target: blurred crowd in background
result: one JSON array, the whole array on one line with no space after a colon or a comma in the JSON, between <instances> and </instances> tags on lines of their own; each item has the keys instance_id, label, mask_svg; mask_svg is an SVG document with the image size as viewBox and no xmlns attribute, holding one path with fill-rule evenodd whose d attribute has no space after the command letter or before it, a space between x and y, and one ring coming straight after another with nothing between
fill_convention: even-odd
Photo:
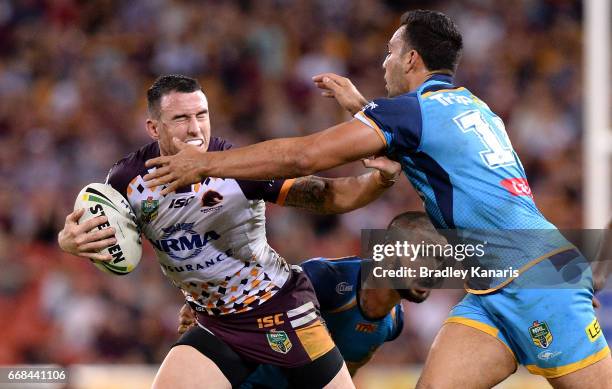
<instances>
[{"instance_id":1,"label":"blurred crowd in background","mask_svg":"<svg viewBox=\"0 0 612 389\"><path fill-rule=\"evenodd\" d=\"M149 246L137 271L121 278L101 273L87 262L61 253L55 240L79 190L87 183L103 181L113 163L149 140L145 132L146 90L159 74L180 73L199 79L209 100L213 136L223 136L239 147L274 137L304 135L349 118L333 100L321 97L310 77L328 71L348 76L368 99L385 95L382 65L388 41L407 7L443 10L457 22L464 37L465 49L456 80L487 102L502 119L526 169L537 205L552 222L564 228L581 228L582 36L582 2L567 0L474 1L279 0L236 1L104 0L0 0L0 301L0 363L159 363L175 339L180 295L162 276ZM365 208L345 215L324 217L271 205L267 213L269 243L294 264L313 256L335 257L359 253L361 228L383 228L396 213L423 208L416 194L404 178L381 199ZM435 333L462 291L437 291L425 305L408 305L404 335L378 353L375 363L421 363ZM326 173L332 176L361 174L364 169L357 163ZM612 325L612 309L606 304L601 312L603 325Z\"/></svg>"}]
</instances>

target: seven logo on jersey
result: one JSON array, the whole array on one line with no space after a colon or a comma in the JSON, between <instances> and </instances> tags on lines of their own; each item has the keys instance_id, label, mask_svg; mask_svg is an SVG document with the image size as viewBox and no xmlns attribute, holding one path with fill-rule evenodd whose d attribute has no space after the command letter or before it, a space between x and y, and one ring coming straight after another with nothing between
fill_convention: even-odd
<instances>
[{"instance_id":1,"label":"seven logo on jersey","mask_svg":"<svg viewBox=\"0 0 612 389\"><path fill-rule=\"evenodd\" d=\"M537 347L544 348L548 348L552 342L553 338L552 334L547 325L544 321L542 322L534 321L532 326L528 329L533 342Z\"/></svg>"},{"instance_id":2,"label":"seven logo on jersey","mask_svg":"<svg viewBox=\"0 0 612 389\"><path fill-rule=\"evenodd\" d=\"M177 223L175 225L162 229L164 233L161 239L150 241L158 250L166 253L173 259L181 261L187 260L195 257L200 254L203 248L212 240L218 240L221 236L213 230L207 231L204 235L200 235L193 229L194 223ZM180 236L171 238L170 237L178 233L184 233Z\"/></svg>"},{"instance_id":3,"label":"seven logo on jersey","mask_svg":"<svg viewBox=\"0 0 612 389\"><path fill-rule=\"evenodd\" d=\"M527 179L523 178L512 178L508 179L504 179L499 183L508 190L512 195L517 196L528 196L533 198L533 196L529 185Z\"/></svg>"},{"instance_id":4,"label":"seven logo on jersey","mask_svg":"<svg viewBox=\"0 0 612 389\"><path fill-rule=\"evenodd\" d=\"M286 354L292 349L292 344L287 334L283 331L272 330L266 334L267 339L269 344L273 351L284 354Z\"/></svg>"}]
</instances>

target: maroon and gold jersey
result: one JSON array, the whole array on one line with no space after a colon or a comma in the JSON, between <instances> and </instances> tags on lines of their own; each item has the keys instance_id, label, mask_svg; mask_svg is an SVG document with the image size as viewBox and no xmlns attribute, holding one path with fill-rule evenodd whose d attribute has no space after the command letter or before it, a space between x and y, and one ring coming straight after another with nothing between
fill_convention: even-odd
<instances>
[{"instance_id":1,"label":"maroon and gold jersey","mask_svg":"<svg viewBox=\"0 0 612 389\"><path fill-rule=\"evenodd\" d=\"M269 245L266 238L265 221L265 201L282 204L293 180L252 181L206 177L202 182L178 190L165 196L160 195L162 187L147 188L142 177L150 171L145 166L145 161L160 156L158 142L153 142L141 148L118 162L109 173L107 181L128 200L136 216L139 227L144 235L153 245L163 272L184 294L187 300L194 302L204 311L214 315L219 315L250 310L267 300L283 286L289 274L289 265ZM220 151L232 147L225 140L212 137L207 151Z\"/></svg>"}]
</instances>

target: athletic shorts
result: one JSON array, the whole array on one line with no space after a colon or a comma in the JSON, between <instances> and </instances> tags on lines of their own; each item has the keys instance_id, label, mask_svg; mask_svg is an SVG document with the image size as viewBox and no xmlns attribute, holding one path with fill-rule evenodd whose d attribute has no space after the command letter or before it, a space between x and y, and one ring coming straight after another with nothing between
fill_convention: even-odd
<instances>
[{"instance_id":1,"label":"athletic shorts","mask_svg":"<svg viewBox=\"0 0 612 389\"><path fill-rule=\"evenodd\" d=\"M261 305L249 311L218 316L211 316L200 312L196 313L198 324L183 335L175 345L191 345L215 362L234 387L260 364L268 364L280 367L290 381L307 383L311 387L322 387L330 381L342 367L343 359L322 321L319 310L319 304L310 281L299 267L294 267L290 276L283 287L271 298ZM225 366L234 366L231 370Z\"/></svg>"},{"instance_id":2,"label":"athletic shorts","mask_svg":"<svg viewBox=\"0 0 612 389\"><path fill-rule=\"evenodd\" d=\"M602 360L610 353L608 346L598 322L592 304L593 295L591 271L583 257L577 251L573 258L559 266L552 261L546 260L537 264L506 287L493 293L480 295L468 294L451 312L446 322L463 324L484 332L500 340L514 356L517 362L524 365L533 374L541 375L547 378L559 377L573 372ZM539 285L536 289L528 287L536 284L536 279ZM549 283L547 287L542 286L543 282Z\"/></svg>"}]
</instances>

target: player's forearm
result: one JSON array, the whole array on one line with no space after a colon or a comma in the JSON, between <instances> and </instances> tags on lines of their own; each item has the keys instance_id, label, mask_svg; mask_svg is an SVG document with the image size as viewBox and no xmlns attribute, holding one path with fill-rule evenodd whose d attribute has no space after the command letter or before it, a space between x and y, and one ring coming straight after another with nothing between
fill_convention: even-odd
<instances>
[{"instance_id":1,"label":"player's forearm","mask_svg":"<svg viewBox=\"0 0 612 389\"><path fill-rule=\"evenodd\" d=\"M214 152L204 153L199 156L199 160L194 163L200 177L209 177L249 179L268 179L302 177L369 156L379 154L384 148L384 144L372 129L355 119L308 136L291 138L275 139L244 147L221 152Z\"/></svg>"},{"instance_id":2,"label":"player's forearm","mask_svg":"<svg viewBox=\"0 0 612 389\"><path fill-rule=\"evenodd\" d=\"M365 206L380 197L393 183L382 178L378 170L360 176L332 179L329 186L329 191L327 208L333 213L345 213Z\"/></svg>"},{"instance_id":3,"label":"player's forearm","mask_svg":"<svg viewBox=\"0 0 612 389\"><path fill-rule=\"evenodd\" d=\"M286 197L284 205L306 209L320 214L335 214L348 212L364 206L378 198L382 193L394 183L383 179L378 170L361 176L338 178L326 178L315 176L299 177L292 185Z\"/></svg>"},{"instance_id":4,"label":"player's forearm","mask_svg":"<svg viewBox=\"0 0 612 389\"><path fill-rule=\"evenodd\" d=\"M202 154L202 161L199 165L199 173L201 177L209 177L248 179L264 179L289 178L306 176L320 170L325 170L345 162L336 158L324 156L317 158L312 151L314 141L305 137L276 139L248 146L221 152L211 152Z\"/></svg>"}]
</instances>

